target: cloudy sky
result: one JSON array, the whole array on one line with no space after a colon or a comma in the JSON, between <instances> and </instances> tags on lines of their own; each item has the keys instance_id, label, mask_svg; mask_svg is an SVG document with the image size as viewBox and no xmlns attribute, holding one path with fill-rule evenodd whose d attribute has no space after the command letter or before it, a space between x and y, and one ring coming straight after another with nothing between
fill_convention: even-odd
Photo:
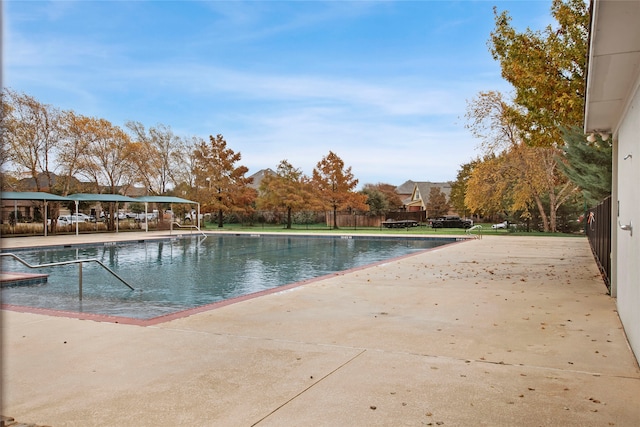
<instances>
[{"instance_id":1,"label":"cloudy sky","mask_svg":"<svg viewBox=\"0 0 640 427\"><path fill-rule=\"evenodd\" d=\"M164 124L183 137L223 134L230 148L243 155L240 163L250 168L250 174L267 167L274 169L283 158L309 175L317 163L332 150L345 161L361 184L382 182L399 185L406 181L454 181L460 165L478 156L477 143L464 127L466 103L483 90L510 91L486 45L493 26L493 8L509 11L518 30L540 30L552 23L549 1L268 1L31 1L5 0L3 16L3 84L53 106L104 119L122 127L127 120L139 121L148 127Z\"/></svg>"}]
</instances>

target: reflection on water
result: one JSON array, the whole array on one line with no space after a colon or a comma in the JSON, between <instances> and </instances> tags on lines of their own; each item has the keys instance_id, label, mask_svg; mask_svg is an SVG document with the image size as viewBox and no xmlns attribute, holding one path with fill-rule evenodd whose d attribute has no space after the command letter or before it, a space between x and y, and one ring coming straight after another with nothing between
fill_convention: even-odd
<instances>
[{"instance_id":1,"label":"reflection on water","mask_svg":"<svg viewBox=\"0 0 640 427\"><path fill-rule=\"evenodd\" d=\"M116 272L137 290L132 291L95 263L83 264L83 301L78 300L78 265L73 265L37 270L50 275L47 283L36 286L16 286L1 289L3 303L35 307L147 319L170 313L252 293L365 265L450 243L447 239L426 239L311 237L263 236L219 236L202 237L60 249L43 249L31 251L21 251L17 254L32 265L75 259L97 258ZM2 257L2 271L33 272L10 258Z\"/></svg>"}]
</instances>

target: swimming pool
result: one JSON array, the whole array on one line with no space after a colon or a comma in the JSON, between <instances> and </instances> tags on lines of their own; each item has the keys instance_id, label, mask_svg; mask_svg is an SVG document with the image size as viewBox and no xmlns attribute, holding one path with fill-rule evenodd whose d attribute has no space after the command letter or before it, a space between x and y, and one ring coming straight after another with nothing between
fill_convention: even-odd
<instances>
[{"instance_id":1,"label":"swimming pool","mask_svg":"<svg viewBox=\"0 0 640 427\"><path fill-rule=\"evenodd\" d=\"M49 273L48 282L37 285L3 287L2 292L2 303L11 305L142 319L148 319L283 286L366 265L451 243L454 239L341 236L320 236L316 237L241 235L214 235L206 237L191 237L58 248L44 248L15 252L23 259L33 265L78 259L97 258L134 287L133 292L95 263L84 263L82 268L83 284L83 297L81 302L78 297L78 265L71 265L38 269L37 273ZM2 271L34 272L10 258L2 257Z\"/></svg>"}]
</instances>

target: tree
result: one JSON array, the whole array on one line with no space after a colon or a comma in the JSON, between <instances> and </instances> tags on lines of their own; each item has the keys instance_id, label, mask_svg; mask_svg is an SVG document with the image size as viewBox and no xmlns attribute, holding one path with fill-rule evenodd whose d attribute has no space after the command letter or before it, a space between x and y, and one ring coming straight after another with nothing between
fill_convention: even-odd
<instances>
[{"instance_id":1,"label":"tree","mask_svg":"<svg viewBox=\"0 0 640 427\"><path fill-rule=\"evenodd\" d=\"M611 194L612 180L612 146L610 141L604 141L598 134L594 142L589 142L582 131L576 127L564 131L563 157L567 160L560 164L562 172L581 189L585 200L590 206L594 206Z\"/></svg>"},{"instance_id":2,"label":"tree","mask_svg":"<svg viewBox=\"0 0 640 427\"><path fill-rule=\"evenodd\" d=\"M61 121L61 132L63 137L60 145L60 149L58 155L58 161L62 170L62 195L67 195L71 189L72 182L74 182L75 175L85 168L87 159L89 154L88 150L91 144L94 143L97 136L96 128L97 120L92 118L77 114L71 110L63 113Z\"/></svg>"},{"instance_id":3,"label":"tree","mask_svg":"<svg viewBox=\"0 0 640 427\"><path fill-rule=\"evenodd\" d=\"M560 206L571 197L576 188L559 170L558 149L554 146L533 146L525 143L523 135L527 133L518 127L518 120L511 114L520 108L505 101L499 92L482 92L469 104L467 114L468 123L467 128L471 130L472 134L482 140L481 147L487 156L494 156L498 159L500 168L475 168L472 174L477 177L468 181L468 190L473 192L474 196L465 198L465 202L473 209L486 206L490 199L493 207L501 206L507 211L511 212L519 210L526 211L531 204L535 205L541 217L545 231L556 232L556 213ZM504 199L498 203L495 199L497 193ZM493 182L494 186L487 186L487 182ZM497 181L496 172L501 179Z\"/></svg>"},{"instance_id":4,"label":"tree","mask_svg":"<svg viewBox=\"0 0 640 427\"><path fill-rule=\"evenodd\" d=\"M200 199L198 192L200 189L197 184L195 173L197 169L196 148L202 144L206 144L203 138L194 136L190 138L183 138L184 152L175 158L176 164L174 179L176 183L174 190L175 193L196 200Z\"/></svg>"},{"instance_id":5,"label":"tree","mask_svg":"<svg viewBox=\"0 0 640 427\"><path fill-rule=\"evenodd\" d=\"M337 213L338 209L350 209L367 211L368 207L366 204L366 195L353 192L359 181L353 177L351 167L345 168L344 163L341 158L331 151L320 161L319 161L313 171L312 181L320 199L324 206L333 210L333 228L338 230L337 221Z\"/></svg>"},{"instance_id":6,"label":"tree","mask_svg":"<svg viewBox=\"0 0 640 427\"><path fill-rule=\"evenodd\" d=\"M28 172L34 183L36 191L46 190L53 191L54 179L53 181L55 151L60 141L60 111L52 106L40 103L33 97L4 88L2 95L2 111L5 115L1 120L3 141L2 145L10 148L10 159L17 167ZM50 203L49 207L52 220L51 232L55 234L56 222L59 207L57 203ZM9 157L3 154L3 158L8 161Z\"/></svg>"},{"instance_id":7,"label":"tree","mask_svg":"<svg viewBox=\"0 0 640 427\"><path fill-rule=\"evenodd\" d=\"M373 215L383 215L389 212L389 205L384 193L377 188L371 185L365 185L365 186L360 193L367 197L366 202L369 208L369 213Z\"/></svg>"},{"instance_id":8,"label":"tree","mask_svg":"<svg viewBox=\"0 0 640 427\"><path fill-rule=\"evenodd\" d=\"M520 131L523 141L529 145L547 147L562 144L562 127L579 126L583 121L585 90L585 79L589 23L588 3L583 0L553 0L550 12L559 25L555 26L548 25L543 31L533 31L529 29L519 34L511 25L511 19L506 12L498 13L494 7L495 28L490 37L489 47L494 59L500 62L502 76L515 88L514 107L508 109L508 116Z\"/></svg>"},{"instance_id":9,"label":"tree","mask_svg":"<svg viewBox=\"0 0 640 427\"><path fill-rule=\"evenodd\" d=\"M8 104L6 94L3 92L0 99L0 131L3 136L13 131L12 128L13 124L9 118L13 107ZM0 144L0 172L3 182L5 177L5 167L12 159L11 151L8 144L7 144L4 139L2 144Z\"/></svg>"},{"instance_id":10,"label":"tree","mask_svg":"<svg viewBox=\"0 0 640 427\"><path fill-rule=\"evenodd\" d=\"M246 210L255 198L255 191L251 191L247 188L253 179L244 176L249 170L244 166L235 166L241 159L241 154L227 148L227 142L219 133L216 137L210 136L208 145L203 140L195 147L194 156L194 174L197 187L203 188L205 196L202 204L205 209L218 212L218 227L223 228L223 216L225 212Z\"/></svg>"},{"instance_id":11,"label":"tree","mask_svg":"<svg viewBox=\"0 0 640 427\"><path fill-rule=\"evenodd\" d=\"M52 186L53 160L55 150L60 140L60 111L52 106L40 103L34 98L28 95L18 93L6 88L3 91L2 101L3 105L2 110L8 115L2 119L3 145L7 144L11 151L11 160L16 165L29 173L35 184L37 192L44 188L48 189ZM45 182L42 181L41 176L45 176Z\"/></svg>"},{"instance_id":12,"label":"tree","mask_svg":"<svg viewBox=\"0 0 640 427\"><path fill-rule=\"evenodd\" d=\"M467 192L468 184L469 179L473 170L481 161L477 159L462 165L457 174L456 181L453 182L451 186L451 192L449 198L449 202L454 209L456 211L460 213L467 213L474 214L475 212L469 208L465 202L465 196Z\"/></svg>"},{"instance_id":13,"label":"tree","mask_svg":"<svg viewBox=\"0 0 640 427\"><path fill-rule=\"evenodd\" d=\"M430 217L438 217L446 215L450 209L450 205L447 201L446 196L439 187L431 187L429 197L426 205L426 209Z\"/></svg>"},{"instance_id":14,"label":"tree","mask_svg":"<svg viewBox=\"0 0 640 427\"><path fill-rule=\"evenodd\" d=\"M310 185L309 178L304 175L300 169L294 167L286 160L282 160L277 168L276 174L270 174L265 176L260 184L259 197L256 203L260 209L271 209L275 210L282 209L286 212L286 228L291 230L292 224L292 214L296 212L312 206L314 197Z\"/></svg>"},{"instance_id":15,"label":"tree","mask_svg":"<svg viewBox=\"0 0 640 427\"><path fill-rule=\"evenodd\" d=\"M117 194L124 187L126 193L127 188L132 184L135 178L135 164L132 158L131 142L127 133L117 126L104 119L91 119L86 128L87 147L81 161L80 173L91 181L95 187L95 192L100 192L106 187L109 194ZM115 227L116 210L113 202L109 210L111 214L108 223L108 228L112 231Z\"/></svg>"},{"instance_id":16,"label":"tree","mask_svg":"<svg viewBox=\"0 0 640 427\"><path fill-rule=\"evenodd\" d=\"M582 0L553 0L551 12L558 23L556 27L548 26L542 31L535 32L529 29L519 34L511 25L511 19L506 12L499 13L494 8L495 28L490 37L489 48L494 58L500 62L503 77L514 86L515 94L512 103L504 102L498 92L483 92L472 104L467 114L473 134L484 139L485 153L500 154L503 176L514 178L505 188L513 193L502 196L508 196L510 209L521 209L534 203L543 221L545 231L556 231L556 214L561 205L572 197L577 188L560 172L558 147L562 144L562 128L581 125L583 116L585 83L584 79L589 19L586 3ZM482 186L480 172L491 175L487 168L476 168L473 173L478 179L470 179L469 185ZM480 202L479 188L470 189L474 194L464 200Z\"/></svg>"},{"instance_id":17,"label":"tree","mask_svg":"<svg viewBox=\"0 0 640 427\"><path fill-rule=\"evenodd\" d=\"M510 211L511 202L509 198L511 191L511 180L507 175L509 168L503 167L507 163L503 155L497 156L494 154L490 154L484 157L482 161L478 161L471 171L467 184L464 203L472 211L484 216L492 216L498 213L504 213Z\"/></svg>"},{"instance_id":18,"label":"tree","mask_svg":"<svg viewBox=\"0 0 640 427\"><path fill-rule=\"evenodd\" d=\"M130 130L135 141L130 148L136 152L132 157L135 161L138 178L150 194L166 194L169 184L175 184L178 173L177 168L185 151L185 147L181 139L175 135L169 126L160 124L145 131L144 125L138 122L128 121L125 126Z\"/></svg>"},{"instance_id":19,"label":"tree","mask_svg":"<svg viewBox=\"0 0 640 427\"><path fill-rule=\"evenodd\" d=\"M383 183L379 183L375 184L365 184L363 187L362 193L367 195L368 198L367 203L369 206L369 212L376 215L380 215L390 211L394 211L400 209L403 205L402 201L396 191L396 187L391 184Z\"/></svg>"}]
</instances>

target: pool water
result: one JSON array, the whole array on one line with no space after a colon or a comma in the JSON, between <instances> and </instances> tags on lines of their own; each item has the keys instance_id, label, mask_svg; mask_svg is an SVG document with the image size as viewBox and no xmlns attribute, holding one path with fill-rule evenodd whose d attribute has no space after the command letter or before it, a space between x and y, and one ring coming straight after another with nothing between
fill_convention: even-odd
<instances>
[{"instance_id":1,"label":"pool water","mask_svg":"<svg viewBox=\"0 0 640 427\"><path fill-rule=\"evenodd\" d=\"M34 272L50 274L47 283L39 285L4 287L2 291L2 303L14 305L144 319L148 319L309 279L370 264L451 243L452 239L414 238L370 238L355 236L290 237L286 236L215 235L172 239L51 249L46 248L15 252L18 256L33 265L77 259L97 258L134 287L132 291L96 263L82 263L83 299L78 298L78 265L59 266L50 268L30 269L8 257L2 257L2 271Z\"/></svg>"}]
</instances>

